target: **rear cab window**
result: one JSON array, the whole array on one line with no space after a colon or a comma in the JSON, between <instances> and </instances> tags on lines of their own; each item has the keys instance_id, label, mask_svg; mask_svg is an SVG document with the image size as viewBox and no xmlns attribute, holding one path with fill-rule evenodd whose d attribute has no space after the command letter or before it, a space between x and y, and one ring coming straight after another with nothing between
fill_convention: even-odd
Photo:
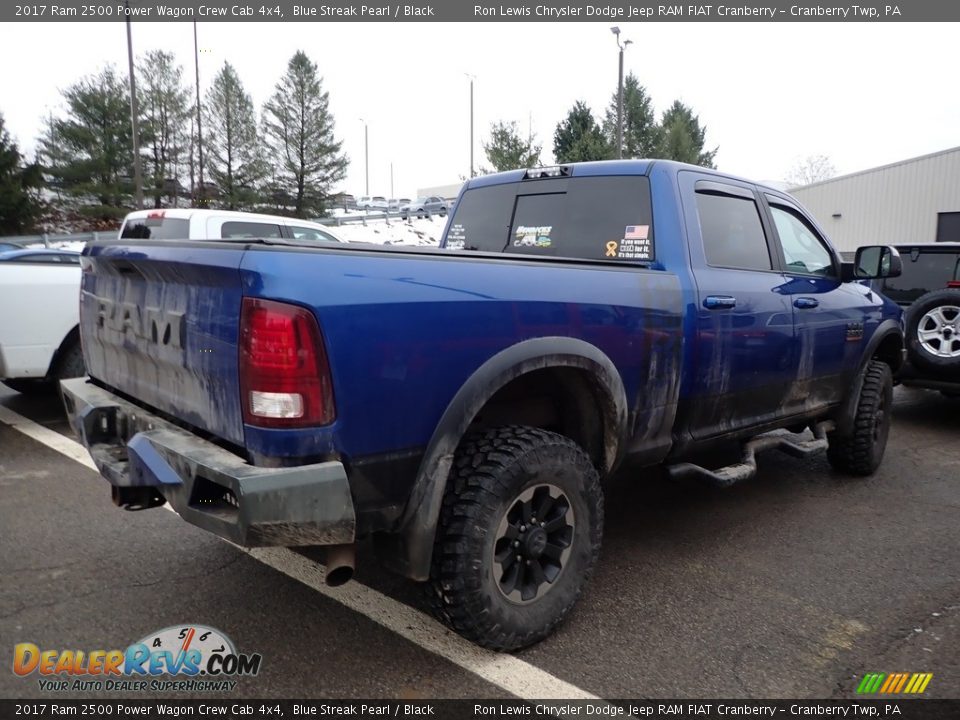
<instances>
[{"instance_id":1,"label":"rear cab window","mask_svg":"<svg viewBox=\"0 0 960 720\"><path fill-rule=\"evenodd\" d=\"M758 207L755 201L751 198L698 190L696 194L697 209L706 260L708 265L714 267L743 270L770 271L773 266Z\"/></svg>"},{"instance_id":2,"label":"rear cab window","mask_svg":"<svg viewBox=\"0 0 960 720\"><path fill-rule=\"evenodd\" d=\"M145 218L132 218L127 220L121 230L120 239L145 239L166 240L189 239L189 220L184 218L177 218L167 217L159 214L155 216L149 216Z\"/></svg>"},{"instance_id":3,"label":"rear cab window","mask_svg":"<svg viewBox=\"0 0 960 720\"><path fill-rule=\"evenodd\" d=\"M472 188L465 192L449 225L445 246L451 249L536 256L649 262L655 258L649 179L644 176L588 176L531 179L510 183Z\"/></svg>"},{"instance_id":4,"label":"rear cab window","mask_svg":"<svg viewBox=\"0 0 960 720\"><path fill-rule=\"evenodd\" d=\"M248 238L278 238L282 237L281 229L280 225L261 222L245 221L229 221L222 224L220 235L221 239Z\"/></svg>"}]
</instances>

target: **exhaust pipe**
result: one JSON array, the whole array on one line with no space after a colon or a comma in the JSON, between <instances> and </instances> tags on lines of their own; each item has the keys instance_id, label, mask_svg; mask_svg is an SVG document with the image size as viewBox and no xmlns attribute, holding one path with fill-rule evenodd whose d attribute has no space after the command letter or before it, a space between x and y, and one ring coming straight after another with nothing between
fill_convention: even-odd
<instances>
[{"instance_id":1,"label":"exhaust pipe","mask_svg":"<svg viewBox=\"0 0 960 720\"><path fill-rule=\"evenodd\" d=\"M341 586L351 580L355 571L356 549L356 544L329 545L326 556L326 573L325 580L327 585L333 587Z\"/></svg>"}]
</instances>

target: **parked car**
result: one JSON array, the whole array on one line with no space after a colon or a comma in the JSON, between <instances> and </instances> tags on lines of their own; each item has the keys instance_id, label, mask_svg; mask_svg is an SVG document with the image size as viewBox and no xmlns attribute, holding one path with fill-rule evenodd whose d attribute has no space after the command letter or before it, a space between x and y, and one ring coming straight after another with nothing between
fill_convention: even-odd
<instances>
[{"instance_id":1,"label":"parked car","mask_svg":"<svg viewBox=\"0 0 960 720\"><path fill-rule=\"evenodd\" d=\"M162 242L98 241L85 249L80 329L91 379L61 382L67 415L122 507L142 510L169 502L182 519L240 545L326 545L327 583L344 583L352 576L357 539L370 537L384 562L410 578L428 582L428 601L440 619L461 635L492 649L515 650L548 636L571 610L596 564L603 533L603 479L628 459L635 468L663 465L670 477L693 477L723 487L754 476L758 449L778 448L802 455L826 449L829 463L842 474L871 475L881 464L890 427L893 373L902 363L901 309L859 281L900 272L896 249L880 246L859 249L854 263L842 263L816 222L787 194L728 175L675 162L630 160L515 171L471 179L461 191L439 248L209 242L179 254ZM738 451L740 460L724 467L704 464L709 450ZM131 325L126 312L147 307L145 322ZM813 438L768 431L811 428Z\"/></svg>"},{"instance_id":2,"label":"parked car","mask_svg":"<svg viewBox=\"0 0 960 720\"><path fill-rule=\"evenodd\" d=\"M62 263L80 265L80 253L76 251L64 250L49 248L26 248L0 252L0 262L33 263Z\"/></svg>"},{"instance_id":3,"label":"parked car","mask_svg":"<svg viewBox=\"0 0 960 720\"><path fill-rule=\"evenodd\" d=\"M402 206L407 204L411 202L409 198L402 198L398 199L390 199L388 202L388 212L399 212Z\"/></svg>"},{"instance_id":4,"label":"parked car","mask_svg":"<svg viewBox=\"0 0 960 720\"><path fill-rule=\"evenodd\" d=\"M285 238L313 240L329 242L347 242L333 228L305 220L283 216L220 210L188 209L135 210L125 217L119 232L120 239L148 239L171 240L256 238Z\"/></svg>"},{"instance_id":5,"label":"parked car","mask_svg":"<svg viewBox=\"0 0 960 720\"><path fill-rule=\"evenodd\" d=\"M357 209L368 211L373 210L384 211L388 210L388 203L385 197L379 196L362 196L357 201Z\"/></svg>"},{"instance_id":6,"label":"parked car","mask_svg":"<svg viewBox=\"0 0 960 720\"><path fill-rule=\"evenodd\" d=\"M78 301L81 273L79 252L49 249L21 249L0 253L0 379L4 384L21 393L51 392L57 389L56 380L81 376L85 374L78 327Z\"/></svg>"},{"instance_id":7,"label":"parked car","mask_svg":"<svg viewBox=\"0 0 960 720\"><path fill-rule=\"evenodd\" d=\"M400 211L403 219L408 219L415 214L418 219L433 214L445 215L448 207L447 201L440 197L430 196L428 197L419 197L400 206Z\"/></svg>"},{"instance_id":8,"label":"parked car","mask_svg":"<svg viewBox=\"0 0 960 720\"><path fill-rule=\"evenodd\" d=\"M903 271L900 276L874 281L875 288L906 310L904 319L907 360L897 378L903 385L936 389L952 396L960 396L960 243L934 243L896 246L902 258Z\"/></svg>"}]
</instances>

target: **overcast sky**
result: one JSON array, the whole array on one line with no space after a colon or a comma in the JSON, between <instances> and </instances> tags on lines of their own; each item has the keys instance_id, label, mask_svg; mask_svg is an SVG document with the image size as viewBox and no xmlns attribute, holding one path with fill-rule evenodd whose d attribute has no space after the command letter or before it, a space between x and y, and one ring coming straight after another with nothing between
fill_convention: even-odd
<instances>
[{"instance_id":1,"label":"overcast sky","mask_svg":"<svg viewBox=\"0 0 960 720\"><path fill-rule=\"evenodd\" d=\"M302 49L318 64L350 165L342 190L358 195L364 192L364 118L369 126L370 193L409 197L422 187L452 183L469 173L469 73L475 76L475 165L486 164L482 144L494 120L516 120L525 132L529 123L544 147L543 161L551 160L553 129L576 100L585 100L599 118L617 86L617 47L608 23L207 23L199 23L201 88L204 92L225 60L234 65L259 111L296 50ZM798 159L813 154L826 154L842 174L960 145L960 95L957 91L957 25L953 23L654 23L622 24L623 37L633 41L626 51L626 71L633 71L649 91L658 115L676 98L692 106L707 129L708 147L718 146L717 167L758 180L781 180ZM117 23L0 23L0 111L21 147L32 153L46 114L61 112L60 90L111 62L126 73L125 24ZM193 36L191 23L133 23L134 53L159 48L175 52L192 87ZM394 190L389 186L393 163Z\"/></svg>"}]
</instances>

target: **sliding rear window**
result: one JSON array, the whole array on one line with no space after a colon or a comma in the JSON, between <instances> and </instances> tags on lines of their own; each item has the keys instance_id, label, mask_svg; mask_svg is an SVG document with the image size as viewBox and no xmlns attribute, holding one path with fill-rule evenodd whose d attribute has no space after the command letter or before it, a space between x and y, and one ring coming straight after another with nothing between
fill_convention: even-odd
<instances>
[{"instance_id":1,"label":"sliding rear window","mask_svg":"<svg viewBox=\"0 0 960 720\"><path fill-rule=\"evenodd\" d=\"M447 248L456 249L555 257L632 261L648 261L654 259L654 243L649 180L642 176L593 177L540 179L471 189L464 194L451 221L447 235Z\"/></svg>"},{"instance_id":2,"label":"sliding rear window","mask_svg":"<svg viewBox=\"0 0 960 720\"><path fill-rule=\"evenodd\" d=\"M120 235L121 239L147 239L164 240L189 239L189 220L181 218L153 217L126 220Z\"/></svg>"}]
</instances>

